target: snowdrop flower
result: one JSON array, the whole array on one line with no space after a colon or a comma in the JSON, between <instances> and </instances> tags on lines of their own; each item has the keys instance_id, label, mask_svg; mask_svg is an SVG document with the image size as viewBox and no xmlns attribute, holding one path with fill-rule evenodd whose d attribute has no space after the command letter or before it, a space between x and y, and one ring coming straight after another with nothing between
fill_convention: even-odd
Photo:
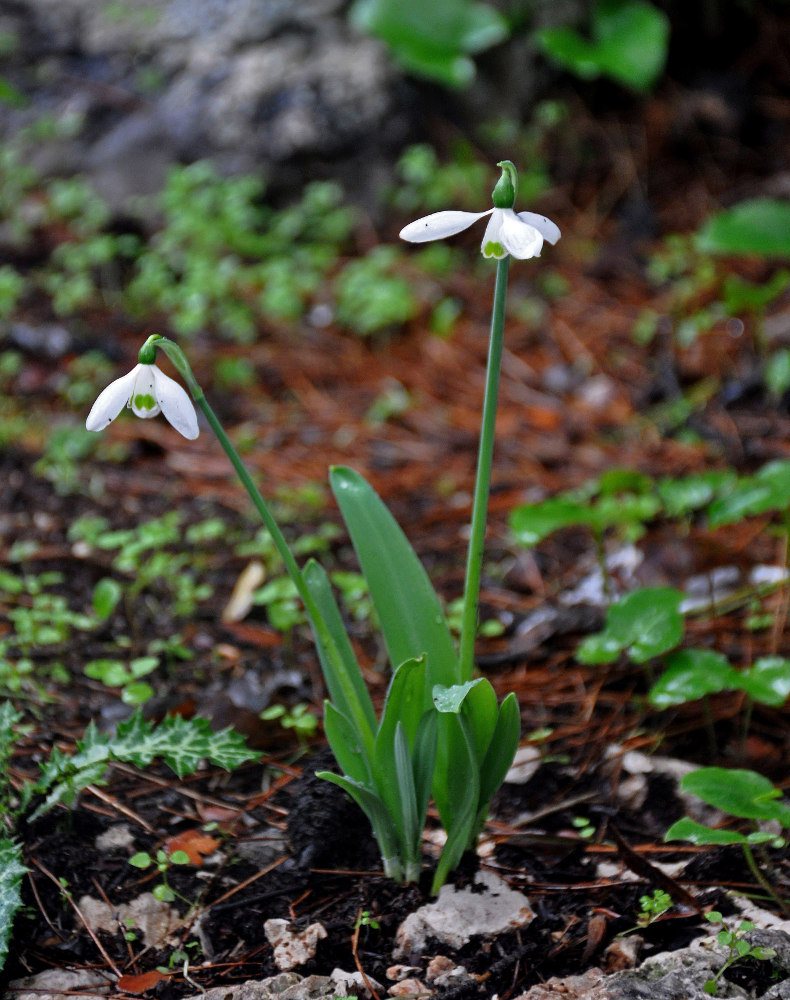
<instances>
[{"instance_id":1,"label":"snowdrop flower","mask_svg":"<svg viewBox=\"0 0 790 1000\"><path fill-rule=\"evenodd\" d=\"M154 364L138 363L132 371L113 382L103 390L95 402L86 421L86 428L90 431L101 431L113 421L126 405L138 416L145 419L156 417L161 412L176 430L189 439L196 439L199 432L195 408L183 387L166 375Z\"/></svg>"},{"instance_id":2,"label":"snowdrop flower","mask_svg":"<svg viewBox=\"0 0 790 1000\"><path fill-rule=\"evenodd\" d=\"M484 256L502 259L509 254L518 259L525 259L540 256L544 240L554 245L561 236L559 228L544 216L528 212L515 213L513 209L517 184L515 168L509 160L498 164L502 169L502 175L492 195L495 207L485 212L443 211L429 215L409 224L400 233L400 237L408 242L420 243L445 238L461 232L483 217L490 216L482 242L481 250Z\"/></svg>"}]
</instances>

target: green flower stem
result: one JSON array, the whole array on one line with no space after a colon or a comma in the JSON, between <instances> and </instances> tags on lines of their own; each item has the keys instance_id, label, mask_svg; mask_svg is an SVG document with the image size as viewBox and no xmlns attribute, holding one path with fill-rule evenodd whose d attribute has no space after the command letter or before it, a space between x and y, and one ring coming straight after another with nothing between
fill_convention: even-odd
<instances>
[{"instance_id":1,"label":"green flower stem","mask_svg":"<svg viewBox=\"0 0 790 1000\"><path fill-rule=\"evenodd\" d=\"M346 689L347 694L352 704L356 704L357 700L345 668L341 654L310 591L300 568L293 555L283 534L269 508L216 415L210 406L185 356L177 344L167 338L154 335L141 348L139 356L142 363L150 363L151 349L156 348L163 350L186 383L196 404L202 411L247 492L271 537L289 575L294 584L308 614L319 645L331 659ZM364 712L359 705L356 720L372 753L373 733L366 721Z\"/></svg>"},{"instance_id":2,"label":"green flower stem","mask_svg":"<svg viewBox=\"0 0 790 1000\"><path fill-rule=\"evenodd\" d=\"M490 487L503 342L506 297L510 255L498 261L494 296L478 462L473 504L465 583L459 657L460 669L459 684L471 680L474 669L474 652L477 629L479 594Z\"/></svg>"}]
</instances>

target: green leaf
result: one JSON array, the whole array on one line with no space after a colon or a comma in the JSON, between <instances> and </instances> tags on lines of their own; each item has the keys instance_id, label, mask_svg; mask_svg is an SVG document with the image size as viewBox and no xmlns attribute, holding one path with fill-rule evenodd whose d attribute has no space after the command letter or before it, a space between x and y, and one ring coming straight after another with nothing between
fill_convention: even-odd
<instances>
[{"instance_id":1,"label":"green leaf","mask_svg":"<svg viewBox=\"0 0 790 1000\"><path fill-rule=\"evenodd\" d=\"M758 820L778 820L783 827L790 827L790 807L781 801L781 792L765 777L751 770L714 767L705 767L685 775L681 781L681 790L694 794L710 805L734 816Z\"/></svg>"},{"instance_id":2,"label":"green leaf","mask_svg":"<svg viewBox=\"0 0 790 1000\"><path fill-rule=\"evenodd\" d=\"M342 771L355 781L369 786L372 782L372 762L364 745L357 727L329 701L324 702L324 728L327 739L337 762Z\"/></svg>"},{"instance_id":3,"label":"green leaf","mask_svg":"<svg viewBox=\"0 0 790 1000\"><path fill-rule=\"evenodd\" d=\"M397 724L403 724L409 745L413 744L416 732L424 711L423 706L423 697L425 682L426 663L424 658L406 660L395 671L390 682L375 743L375 751L377 755L391 753Z\"/></svg>"},{"instance_id":4,"label":"green leaf","mask_svg":"<svg viewBox=\"0 0 790 1000\"><path fill-rule=\"evenodd\" d=\"M478 764L474 748L463 716L447 713L438 717L442 726L456 736L442 738L440 733L439 747L449 745L459 748L453 757L454 769L448 773L449 783L447 790L454 806L453 817L449 822L441 819L447 831L447 838L434 877L431 890L434 895L444 883L449 873L457 866L473 835L477 817L480 789Z\"/></svg>"},{"instance_id":5,"label":"green leaf","mask_svg":"<svg viewBox=\"0 0 790 1000\"><path fill-rule=\"evenodd\" d=\"M525 505L514 508L510 516L510 526L518 541L525 546L532 547L557 530L567 527L579 525L589 525L593 517L590 505L565 498L560 497L547 500L539 504Z\"/></svg>"},{"instance_id":6,"label":"green leaf","mask_svg":"<svg viewBox=\"0 0 790 1000\"><path fill-rule=\"evenodd\" d=\"M740 520L745 517L758 515L770 511L782 511L787 509L790 498L790 461L781 460L768 463L753 476L740 479L732 489L711 504L707 511L710 525L716 527Z\"/></svg>"},{"instance_id":7,"label":"green leaf","mask_svg":"<svg viewBox=\"0 0 790 1000\"><path fill-rule=\"evenodd\" d=\"M369 819L387 871L394 878L398 877L392 873L394 865L402 868L402 860L400 856L397 831L391 816L378 795L363 785L345 776L338 775L331 772L316 772L317 777L331 782L344 789L359 806Z\"/></svg>"},{"instance_id":8,"label":"green leaf","mask_svg":"<svg viewBox=\"0 0 790 1000\"><path fill-rule=\"evenodd\" d=\"M122 588L117 581L109 577L105 577L98 581L93 590L92 603L95 614L99 620L104 621L109 618L115 609L123 593Z\"/></svg>"},{"instance_id":9,"label":"green leaf","mask_svg":"<svg viewBox=\"0 0 790 1000\"><path fill-rule=\"evenodd\" d=\"M315 560L309 560L304 571L305 583L316 604L337 651L338 657L336 662L317 635L316 642L324 678L331 698L335 706L358 731L360 740L369 757L372 753L374 734L378 725L371 699L342 621L327 575Z\"/></svg>"},{"instance_id":10,"label":"green leaf","mask_svg":"<svg viewBox=\"0 0 790 1000\"><path fill-rule=\"evenodd\" d=\"M432 691L433 702L438 712L458 714L469 691L482 682L483 678L478 678L459 685L454 685L450 687L435 684Z\"/></svg>"},{"instance_id":11,"label":"green leaf","mask_svg":"<svg viewBox=\"0 0 790 1000\"><path fill-rule=\"evenodd\" d=\"M592 40L587 40L569 27L545 29L537 33L536 39L549 57L582 79L593 79L603 75L635 91L646 92L653 86L663 72L667 54L669 34L669 21L666 15L651 4L640 0L598 0L592 10L591 24Z\"/></svg>"},{"instance_id":12,"label":"green leaf","mask_svg":"<svg viewBox=\"0 0 790 1000\"><path fill-rule=\"evenodd\" d=\"M671 654L666 661L667 668L662 676L651 688L648 695L649 701L655 708L662 709L699 699L708 695L737 688L741 676L730 664L726 657L714 651L702 649L684 649Z\"/></svg>"},{"instance_id":13,"label":"green leaf","mask_svg":"<svg viewBox=\"0 0 790 1000\"><path fill-rule=\"evenodd\" d=\"M512 764L519 742L521 730L520 710L516 696L512 691L505 698L499 708L497 722L485 757L480 767L480 803L487 806L493 796L502 784Z\"/></svg>"},{"instance_id":14,"label":"green leaf","mask_svg":"<svg viewBox=\"0 0 790 1000\"><path fill-rule=\"evenodd\" d=\"M577 657L581 662L592 664L613 662L621 652L626 652L630 659L637 663L643 663L670 650L681 641L684 629L684 619L679 609L684 596L681 592L668 588L646 588L632 592L608 609L604 631L586 639L577 650Z\"/></svg>"},{"instance_id":15,"label":"green leaf","mask_svg":"<svg viewBox=\"0 0 790 1000\"><path fill-rule=\"evenodd\" d=\"M705 223L697 237L697 246L703 253L740 255L751 254L766 257L790 257L790 202L769 198L760 198L743 202L714 216Z\"/></svg>"},{"instance_id":16,"label":"green leaf","mask_svg":"<svg viewBox=\"0 0 790 1000\"><path fill-rule=\"evenodd\" d=\"M350 11L350 19L360 29L382 38L389 46L394 58L407 71L436 80L452 88L470 83L474 76L474 66L468 55L481 51L504 40L508 34L507 24L498 12L488 5L468 0L434 0L428 18L421 0L356 0Z\"/></svg>"},{"instance_id":17,"label":"green leaf","mask_svg":"<svg viewBox=\"0 0 790 1000\"><path fill-rule=\"evenodd\" d=\"M108 687L121 687L130 680L131 675L122 662L115 660L102 659L93 661L85 665L84 670L85 675L93 679L99 680Z\"/></svg>"},{"instance_id":18,"label":"green leaf","mask_svg":"<svg viewBox=\"0 0 790 1000\"><path fill-rule=\"evenodd\" d=\"M412 767L412 760L404 728L399 721L394 736L394 762L398 788L402 834L402 853L406 862L419 859L422 827L424 819L418 812L417 796Z\"/></svg>"},{"instance_id":19,"label":"green leaf","mask_svg":"<svg viewBox=\"0 0 790 1000\"><path fill-rule=\"evenodd\" d=\"M739 687L749 695L754 701L775 707L782 707L790 695L790 660L779 656L769 656L757 660L751 668L743 671L739 674Z\"/></svg>"},{"instance_id":20,"label":"green leaf","mask_svg":"<svg viewBox=\"0 0 790 1000\"><path fill-rule=\"evenodd\" d=\"M716 845L748 844L747 836L736 831L712 828L699 823L685 816L673 824L667 831L664 837L665 841L684 840L700 846Z\"/></svg>"},{"instance_id":21,"label":"green leaf","mask_svg":"<svg viewBox=\"0 0 790 1000\"><path fill-rule=\"evenodd\" d=\"M438 598L425 571L404 534L376 493L359 474L348 468L334 467L330 474L331 485L347 526L381 624L391 663L396 667L405 661L426 654L427 668L423 707L427 712L431 707L431 691L435 684L451 685L460 681L457 654Z\"/></svg>"},{"instance_id":22,"label":"green leaf","mask_svg":"<svg viewBox=\"0 0 790 1000\"><path fill-rule=\"evenodd\" d=\"M259 759L259 754L246 747L244 737L230 728L215 732L207 719L196 717L188 720L178 716L166 717L155 729L144 721L139 711L129 720L118 725L118 735L111 743L110 750L116 759L127 761L139 767L146 767L154 757L159 757L181 778L197 770L201 760L206 759L227 770L231 770L248 761Z\"/></svg>"},{"instance_id":23,"label":"green leaf","mask_svg":"<svg viewBox=\"0 0 790 1000\"><path fill-rule=\"evenodd\" d=\"M13 931L13 923L15 915L22 905L21 890L21 881L27 870L22 860L22 849L20 843L3 837L0 841L0 972L3 969Z\"/></svg>"},{"instance_id":24,"label":"green leaf","mask_svg":"<svg viewBox=\"0 0 790 1000\"><path fill-rule=\"evenodd\" d=\"M413 771L418 814L422 819L423 824L429 800L435 767L438 735L438 718L435 712L431 711L425 713L420 721L412 750L412 767Z\"/></svg>"}]
</instances>

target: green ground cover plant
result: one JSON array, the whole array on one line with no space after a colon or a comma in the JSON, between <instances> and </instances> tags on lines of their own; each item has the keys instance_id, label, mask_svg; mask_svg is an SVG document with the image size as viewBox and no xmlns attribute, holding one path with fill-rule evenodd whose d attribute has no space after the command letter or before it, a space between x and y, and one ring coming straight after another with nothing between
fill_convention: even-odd
<instances>
[{"instance_id":1,"label":"green ground cover plant","mask_svg":"<svg viewBox=\"0 0 790 1000\"><path fill-rule=\"evenodd\" d=\"M14 917L21 905L20 882L26 870L17 833L21 821L30 822L59 804L71 805L82 790L91 785L101 785L113 762L124 762L143 769L159 758L180 778L195 772L202 761L207 759L217 766L231 770L260 756L247 748L243 737L229 728L215 733L206 719L170 716L155 726L138 712L119 724L114 737L100 732L91 724L71 755L55 748L41 765L39 776L16 787L11 786L7 766L15 744L23 734L22 717L8 700L0 704L0 764L6 764L0 771L0 802L3 806L0 832L0 971L3 966L12 935Z\"/></svg>"}]
</instances>

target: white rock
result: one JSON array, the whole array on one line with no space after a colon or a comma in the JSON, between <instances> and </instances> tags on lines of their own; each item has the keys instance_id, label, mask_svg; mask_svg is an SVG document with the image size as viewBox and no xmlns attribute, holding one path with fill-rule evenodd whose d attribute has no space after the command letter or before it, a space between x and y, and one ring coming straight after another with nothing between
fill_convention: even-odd
<instances>
[{"instance_id":1,"label":"white rock","mask_svg":"<svg viewBox=\"0 0 790 1000\"><path fill-rule=\"evenodd\" d=\"M275 964L282 971L288 971L297 967L315 956L318 941L327 937L327 932L323 925L317 922L311 924L302 931L294 932L289 929L289 922L283 919L269 919L264 924L264 931L268 941L272 944Z\"/></svg>"},{"instance_id":2,"label":"white rock","mask_svg":"<svg viewBox=\"0 0 790 1000\"><path fill-rule=\"evenodd\" d=\"M493 937L501 933L525 927L535 916L525 895L510 888L504 880L490 872L483 871L477 875L474 886L458 890L450 885L443 886L436 901L425 905L407 917L397 930L395 958L403 958L412 953L419 953L425 946L427 938L432 937L454 948L461 948L474 936Z\"/></svg>"}]
</instances>

